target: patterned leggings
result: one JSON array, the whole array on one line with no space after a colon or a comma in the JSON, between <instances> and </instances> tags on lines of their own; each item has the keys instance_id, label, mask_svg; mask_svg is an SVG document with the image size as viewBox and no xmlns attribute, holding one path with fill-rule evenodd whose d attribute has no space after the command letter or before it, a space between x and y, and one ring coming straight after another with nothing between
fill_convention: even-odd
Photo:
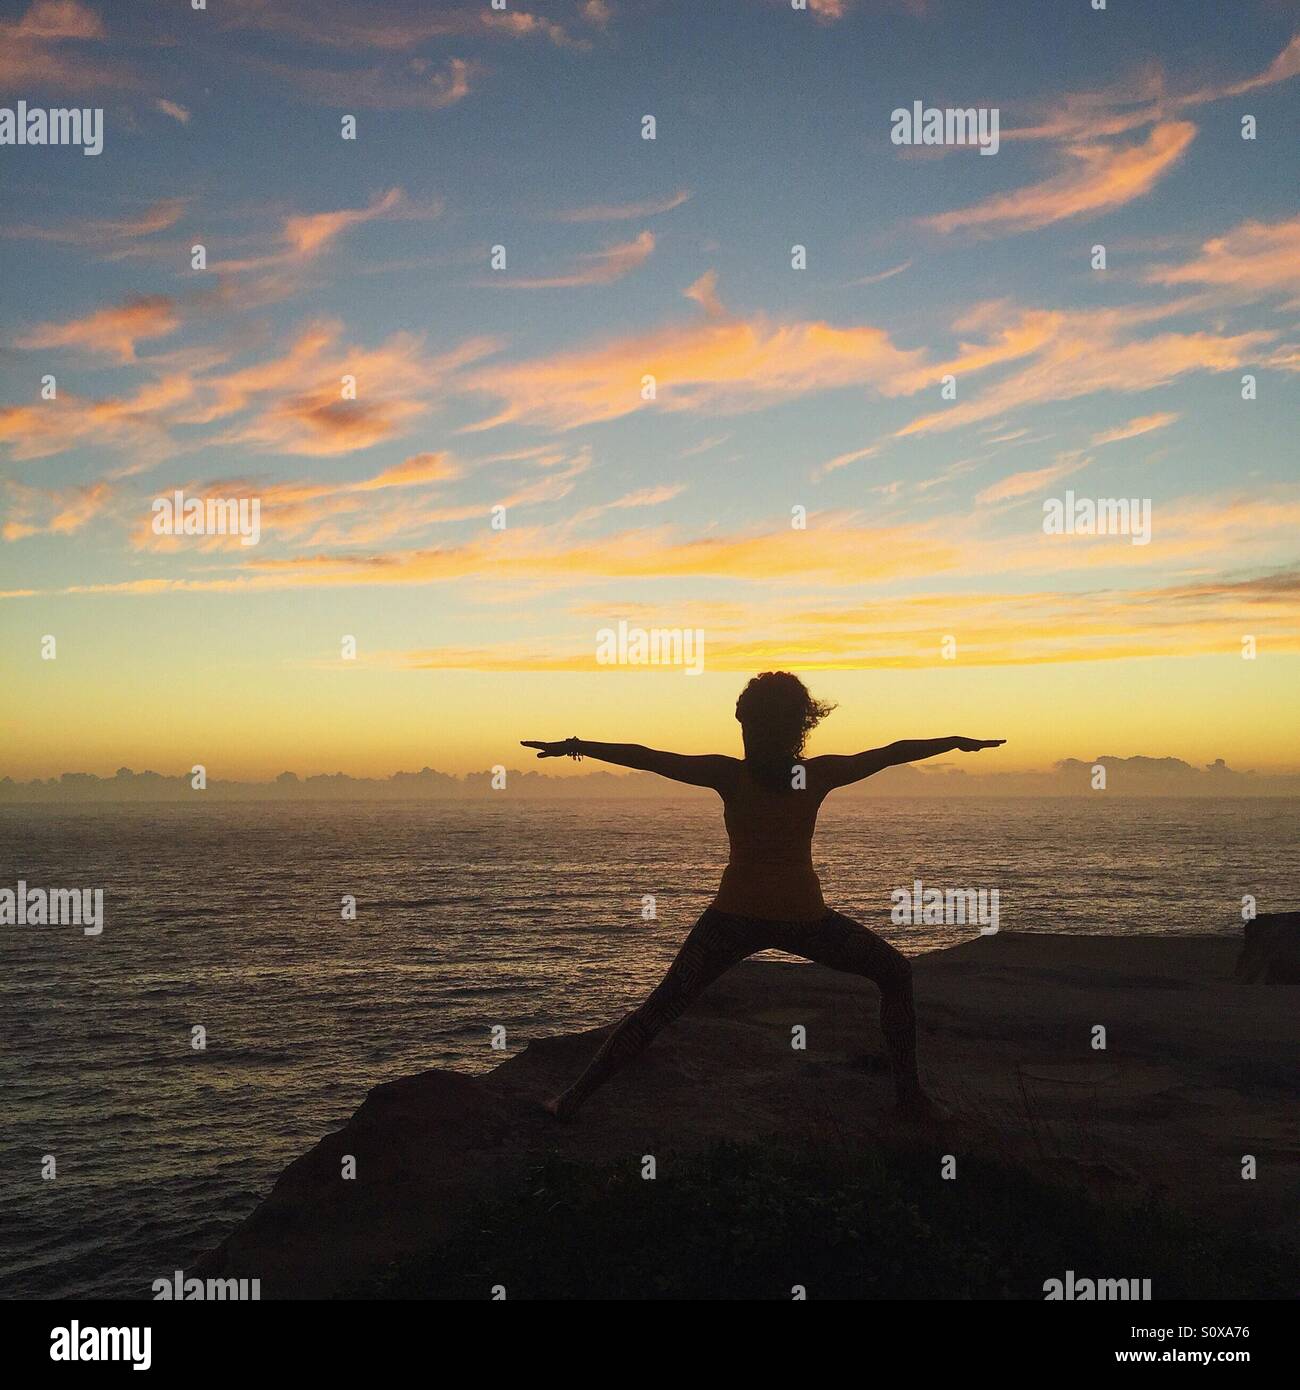
<instances>
[{"instance_id":1,"label":"patterned leggings","mask_svg":"<svg viewBox=\"0 0 1300 1390\"><path fill-rule=\"evenodd\" d=\"M866 927L832 910L816 922L781 922L735 916L712 908L707 909L688 935L666 976L645 1001L619 1023L583 1074L559 1100L559 1113L569 1115L594 1091L640 1054L663 1028L679 1017L693 1000L728 969L758 951L775 949L872 980L880 990L882 1031L900 1100L909 1100L920 1092L917 1072L911 966L907 958Z\"/></svg>"}]
</instances>

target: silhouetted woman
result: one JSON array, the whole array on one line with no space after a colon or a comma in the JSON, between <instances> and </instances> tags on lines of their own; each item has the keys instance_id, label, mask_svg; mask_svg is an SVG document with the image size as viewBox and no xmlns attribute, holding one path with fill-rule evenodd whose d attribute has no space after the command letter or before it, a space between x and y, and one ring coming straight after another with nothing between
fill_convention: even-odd
<instances>
[{"instance_id":1,"label":"silhouetted woman","mask_svg":"<svg viewBox=\"0 0 1300 1390\"><path fill-rule=\"evenodd\" d=\"M959 737L904 741L850 756L828 755L802 760L805 737L833 707L815 700L794 674L769 671L750 680L736 703L745 755L742 761L725 755L683 756L630 744L608 744L573 738L558 742L525 741L522 746L539 749L538 757L586 756L716 790L722 798L731 854L714 901L691 930L666 975L647 1000L620 1022L576 1083L546 1106L561 1119L569 1119L589 1095L631 1061L713 981L748 955L774 948L873 980L881 994L881 1027L892 1068L900 1107L925 1115L932 1109L918 1079L910 963L901 953L861 924L826 907L810 854L820 802L834 789L869 777L882 769L953 751L973 752L1005 742Z\"/></svg>"}]
</instances>

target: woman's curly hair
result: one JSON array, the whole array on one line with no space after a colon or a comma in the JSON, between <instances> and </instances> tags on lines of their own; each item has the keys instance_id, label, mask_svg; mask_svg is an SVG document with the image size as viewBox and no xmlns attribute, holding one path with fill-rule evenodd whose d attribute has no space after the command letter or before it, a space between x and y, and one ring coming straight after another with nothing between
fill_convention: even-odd
<instances>
[{"instance_id":1,"label":"woman's curly hair","mask_svg":"<svg viewBox=\"0 0 1300 1390\"><path fill-rule=\"evenodd\" d=\"M788 672L765 672L751 679L737 699L736 718L744 729L747 761L753 764L767 782L789 786L791 766L801 758L807 734L836 706L814 698L799 678Z\"/></svg>"}]
</instances>

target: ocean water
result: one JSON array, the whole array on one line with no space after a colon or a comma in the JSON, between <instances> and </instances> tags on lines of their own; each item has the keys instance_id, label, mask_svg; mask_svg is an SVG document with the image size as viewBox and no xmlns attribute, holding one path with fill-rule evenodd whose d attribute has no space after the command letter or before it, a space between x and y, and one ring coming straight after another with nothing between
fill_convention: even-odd
<instances>
[{"instance_id":1,"label":"ocean water","mask_svg":"<svg viewBox=\"0 0 1300 1390\"><path fill-rule=\"evenodd\" d=\"M540 1035L591 1027L616 1017L652 987L716 886L726 847L717 801L513 801L467 803L227 804L102 807L0 806L0 886L103 887L106 925L98 938L71 927L0 926L0 1297L148 1297L151 1280L187 1267L251 1210L287 1163L348 1117L373 1085L436 1065L479 1071L500 1062L490 1031L503 1024L510 1053ZM1191 934L1239 929L1242 895L1255 895L1261 911L1295 909L1300 802L1276 800L892 800L843 798L823 808L815 855L827 900L913 954L972 937L974 927L892 927L889 892L918 878L933 886L998 888L1002 930ZM357 921L341 920L343 894L357 899ZM41 1179L43 1156L55 1156L57 1179ZM643 895L655 896L656 920L642 919ZM190 1046L193 1027L206 1029L206 1051Z\"/></svg>"}]
</instances>

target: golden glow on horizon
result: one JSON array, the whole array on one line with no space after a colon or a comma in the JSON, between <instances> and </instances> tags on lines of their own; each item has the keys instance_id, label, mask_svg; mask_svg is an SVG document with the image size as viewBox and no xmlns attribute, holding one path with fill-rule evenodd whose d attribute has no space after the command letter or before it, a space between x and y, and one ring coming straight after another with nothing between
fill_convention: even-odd
<instances>
[{"instance_id":1,"label":"golden glow on horizon","mask_svg":"<svg viewBox=\"0 0 1300 1390\"><path fill-rule=\"evenodd\" d=\"M519 739L581 736L696 752L740 753L733 703L747 676L737 673L611 670L580 674L330 671L287 665L263 673L236 666L220 672L155 655L102 680L98 664L60 652L58 677L47 668L21 677L24 699L42 711L37 726L6 719L7 756L0 773L22 780L76 770L109 776L120 766L174 775L202 761L210 779L267 780L284 771L379 777L429 766L455 775L496 765L568 775L594 770L599 764L540 763L518 745ZM1005 750L944 761L978 772L1047 770L1058 759L1141 755L1178 758L1199 766L1221 756L1236 770L1300 770L1300 730L1287 702L1300 669L1300 657L1275 657L1254 662L1216 657L1056 666L951 670L802 672L813 692L840 705L811 740L809 753L855 751L903 738L961 734L1009 739Z\"/></svg>"}]
</instances>

